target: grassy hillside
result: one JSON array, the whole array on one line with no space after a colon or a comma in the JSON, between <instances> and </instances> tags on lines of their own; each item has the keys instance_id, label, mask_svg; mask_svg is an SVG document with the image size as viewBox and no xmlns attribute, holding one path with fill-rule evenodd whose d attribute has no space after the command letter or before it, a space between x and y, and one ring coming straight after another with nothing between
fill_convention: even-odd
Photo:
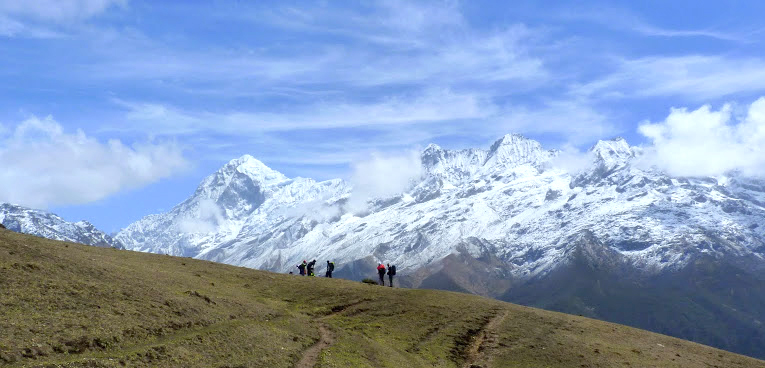
<instances>
[{"instance_id":1,"label":"grassy hillside","mask_svg":"<svg viewBox=\"0 0 765 368\"><path fill-rule=\"evenodd\" d=\"M765 282L737 267L721 260L700 259L682 270L664 273L648 278L633 278L605 267L595 268L581 262L574 262L527 286L515 288L506 294L503 299L521 304L581 315L637 327L693 341L760 358L765 357L765 331L761 321L765 321Z\"/></svg>"},{"instance_id":2,"label":"grassy hillside","mask_svg":"<svg viewBox=\"0 0 765 368\"><path fill-rule=\"evenodd\" d=\"M550 271L530 279L516 278L508 272L514 266L494 257L495 250L487 251L475 258L466 249L420 269L402 278L402 284L413 287L469 292L523 305L589 317L630 326L688 340L765 360L765 271L756 258L746 259L731 257L724 258L705 255L693 255L693 260L679 268L670 267L657 274L643 272L623 259L622 255L584 230L583 235L567 244L569 250L566 261L559 264Z\"/></svg>"},{"instance_id":3,"label":"grassy hillside","mask_svg":"<svg viewBox=\"0 0 765 368\"><path fill-rule=\"evenodd\" d=\"M0 230L0 366L89 367L151 366L162 367L471 367L649 367L765 367L765 362L681 340L605 322L518 306L471 295L427 290L391 289L344 280L282 275L195 260L62 243Z\"/></svg>"}]
</instances>

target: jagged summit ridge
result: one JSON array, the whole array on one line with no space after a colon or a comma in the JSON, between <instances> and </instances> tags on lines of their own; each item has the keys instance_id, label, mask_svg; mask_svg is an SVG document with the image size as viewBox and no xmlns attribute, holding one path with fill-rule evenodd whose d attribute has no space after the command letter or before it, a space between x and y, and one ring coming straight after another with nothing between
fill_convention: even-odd
<instances>
[{"instance_id":1,"label":"jagged summit ridge","mask_svg":"<svg viewBox=\"0 0 765 368\"><path fill-rule=\"evenodd\" d=\"M232 160L226 164L220 169L203 180L196 192L210 198L219 196L222 191L231 184L243 180L246 176L255 186L272 186L290 180L286 176L279 172L270 168L260 161L250 155L244 155L239 158Z\"/></svg>"},{"instance_id":2,"label":"jagged summit ridge","mask_svg":"<svg viewBox=\"0 0 765 368\"><path fill-rule=\"evenodd\" d=\"M8 229L14 231L56 240L75 242L93 246L123 248L122 244L98 229L88 221L68 222L55 214L8 203L0 203L0 222Z\"/></svg>"},{"instance_id":3,"label":"jagged summit ridge","mask_svg":"<svg viewBox=\"0 0 765 368\"><path fill-rule=\"evenodd\" d=\"M267 166L259 160L248 154L245 154L239 158L231 161L224 167L235 167L237 171L245 174L264 185L275 184L288 180L286 176L279 172Z\"/></svg>"},{"instance_id":4,"label":"jagged summit ridge","mask_svg":"<svg viewBox=\"0 0 765 368\"><path fill-rule=\"evenodd\" d=\"M676 179L656 171L634 168L635 149L619 138L596 143L591 150L595 158L589 168L575 178L563 170L544 170L556 152L543 149L540 143L519 135L506 135L487 149L447 150L432 143L420 155L425 174L411 190L391 198L379 198L363 216L349 212L344 206L353 189L343 180L318 182L308 179L290 179L262 167L257 160L246 156L228 163L237 170L223 170L206 179L198 192L220 194L210 197L223 214L214 225L192 234L178 230L177 223L200 217L193 206L180 205L166 214L150 216L132 225L116 237L133 249L186 255L245 266L282 271L290 270L292 264L308 257L325 258L348 264L364 259L395 262L405 275L463 250L478 258L488 254L504 263L513 277L528 278L548 272L570 258L570 246L585 229L607 249L607 255L644 272L654 272L670 267L679 267L704 254L762 259L765 248L765 227L751 224L763 222L765 197L765 186L713 186L703 179ZM266 176L255 175L242 165Z\"/></svg>"},{"instance_id":5,"label":"jagged summit ridge","mask_svg":"<svg viewBox=\"0 0 765 368\"><path fill-rule=\"evenodd\" d=\"M616 164L623 164L636 156L635 150L631 147L629 145L625 139L621 137L618 137L610 140L599 140L589 151L595 155L596 159L608 166L612 166Z\"/></svg>"},{"instance_id":6,"label":"jagged summit ridge","mask_svg":"<svg viewBox=\"0 0 765 368\"><path fill-rule=\"evenodd\" d=\"M488 151L486 161L483 166L516 166L521 164L530 163L535 164L549 159L549 155L544 152L540 143L534 140L529 139L519 134L508 134L494 143Z\"/></svg>"},{"instance_id":7,"label":"jagged summit ridge","mask_svg":"<svg viewBox=\"0 0 765 368\"><path fill-rule=\"evenodd\" d=\"M435 144L428 145L422 154L422 162L424 167L429 174L440 178L450 183L459 183L478 176L489 175L513 169L525 165L530 165L534 167L539 167L553 157L553 152L543 150L539 142L527 138L519 134L509 134L493 142L488 150L478 149L446 150Z\"/></svg>"},{"instance_id":8,"label":"jagged summit ridge","mask_svg":"<svg viewBox=\"0 0 765 368\"><path fill-rule=\"evenodd\" d=\"M299 178L291 179L266 165L250 155L244 155L227 163L220 169L203 180L193 195L166 213L148 216L130 225L118 234L117 238L129 244L130 249L187 256L220 255L220 251L216 247L234 239L244 231L257 231L279 221L285 213L294 213L299 210L289 208L331 197L346 190L347 184L340 180L317 182L311 179ZM137 237L131 234L151 234Z\"/></svg>"}]
</instances>

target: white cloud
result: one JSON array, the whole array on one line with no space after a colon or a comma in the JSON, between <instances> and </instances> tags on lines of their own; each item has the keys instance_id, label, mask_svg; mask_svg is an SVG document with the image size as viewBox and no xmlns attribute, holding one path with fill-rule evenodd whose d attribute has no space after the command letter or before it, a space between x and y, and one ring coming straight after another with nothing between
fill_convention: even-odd
<instances>
[{"instance_id":1,"label":"white cloud","mask_svg":"<svg viewBox=\"0 0 765 368\"><path fill-rule=\"evenodd\" d=\"M183 218L177 223L177 227L180 232L191 234L196 233L208 233L216 231L219 225L225 221L222 210L212 199L204 199L197 204L195 216Z\"/></svg>"},{"instance_id":2,"label":"white cloud","mask_svg":"<svg viewBox=\"0 0 765 368\"><path fill-rule=\"evenodd\" d=\"M22 16L36 18L42 20L61 22L90 18L103 12L113 5L124 6L127 4L128 0L0 0L0 14L7 14L17 16Z\"/></svg>"},{"instance_id":3,"label":"white cloud","mask_svg":"<svg viewBox=\"0 0 765 368\"><path fill-rule=\"evenodd\" d=\"M154 144L146 143L127 146L118 140L112 139L104 143L87 136L81 129L73 133L66 133L61 125L50 117L42 119L31 117L18 125L12 133L0 138L0 161L4 167L0 171L0 200L36 207L87 203L102 199L126 189L137 188L176 173L189 166L176 144Z\"/></svg>"},{"instance_id":4,"label":"white cloud","mask_svg":"<svg viewBox=\"0 0 765 368\"><path fill-rule=\"evenodd\" d=\"M575 93L588 96L609 97L634 97L681 96L696 100L706 100L744 92L759 92L765 90L765 60L757 58L736 58L721 56L690 55L675 57L652 57L619 60L616 71L602 79L576 87Z\"/></svg>"},{"instance_id":5,"label":"white cloud","mask_svg":"<svg viewBox=\"0 0 765 368\"><path fill-rule=\"evenodd\" d=\"M655 123L644 123L639 126L639 132L651 140L653 145L645 149L641 164L656 167L676 176L712 176L721 175L736 169L748 175L765 176L765 97L761 97L748 106L746 114L737 117L732 106L728 104L715 111L708 104L692 112L685 108L675 108L663 122Z\"/></svg>"},{"instance_id":6,"label":"white cloud","mask_svg":"<svg viewBox=\"0 0 765 368\"><path fill-rule=\"evenodd\" d=\"M586 151L584 152L572 145L564 145L555 157L551 160L550 165L553 167L561 169L571 174L575 174L591 166L594 157L591 152Z\"/></svg>"},{"instance_id":7,"label":"white cloud","mask_svg":"<svg viewBox=\"0 0 765 368\"><path fill-rule=\"evenodd\" d=\"M414 151L402 154L373 154L369 159L353 164L353 173L351 177L351 182L353 189L346 208L349 212L357 214L366 212L369 199L390 197L402 193L412 186L418 178L422 176L423 170L419 151Z\"/></svg>"},{"instance_id":8,"label":"white cloud","mask_svg":"<svg viewBox=\"0 0 765 368\"><path fill-rule=\"evenodd\" d=\"M337 205L333 204L329 204L324 200L316 200L308 202L298 204L298 206L284 209L282 214L287 217L299 217L303 216L310 221L315 221L319 223L325 223L342 215L342 209Z\"/></svg>"}]
</instances>

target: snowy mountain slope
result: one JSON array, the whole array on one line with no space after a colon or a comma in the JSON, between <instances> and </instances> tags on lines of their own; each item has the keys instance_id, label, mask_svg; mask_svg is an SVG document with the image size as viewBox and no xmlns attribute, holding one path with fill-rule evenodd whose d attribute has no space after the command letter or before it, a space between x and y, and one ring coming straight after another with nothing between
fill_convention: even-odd
<instances>
[{"instance_id":1,"label":"snowy mountain slope","mask_svg":"<svg viewBox=\"0 0 765 368\"><path fill-rule=\"evenodd\" d=\"M395 263L399 269L399 285L470 292L524 304L623 323L759 357L765 357L765 252L765 181L733 174L714 178L677 178L643 166L641 150L620 139L599 142L589 151L589 165L573 174L557 167L561 153L543 149L539 143L517 135L507 135L486 149L446 150L431 144L421 153L422 173L402 194L368 200L365 211L356 209L353 187L342 180L319 182L304 178L288 179L249 156L234 160L203 181L193 196L166 213L148 216L120 232L116 238L130 249L187 256L280 272L292 271L301 260L317 259L319 275L326 259L337 263L336 276L354 279L374 275L376 262Z\"/></svg>"},{"instance_id":2,"label":"snowy mountain slope","mask_svg":"<svg viewBox=\"0 0 765 368\"><path fill-rule=\"evenodd\" d=\"M247 155L232 161L203 181L192 196L165 214L148 216L122 230L116 237L130 249L224 261L226 250L235 239L242 239L242 234L249 234L273 242L285 237L270 239L267 235L271 229L284 226L285 220L301 215L308 222L319 213L315 211L309 215L305 215L310 207L321 209L321 201L347 193L348 187L340 180L321 182L302 178L290 179L266 166L252 156Z\"/></svg>"},{"instance_id":3,"label":"snowy mountain slope","mask_svg":"<svg viewBox=\"0 0 765 368\"><path fill-rule=\"evenodd\" d=\"M655 273L667 268L680 268L700 255L732 256L762 264L765 253L765 227L759 225L765 218L765 186L761 181L736 177L714 178L674 178L633 164L640 152L621 139L600 142L592 148L592 165L574 176L551 165L557 152L544 150L538 142L516 135L507 135L485 150L475 149L451 151L430 144L421 155L425 174L405 194L372 200L367 215L356 215L343 208L353 189L341 179L318 183L306 178L289 179L248 155L233 161L203 181L194 195L166 214L148 216L116 235L130 249L187 256L284 272L306 258L331 259L342 265L363 259L396 263L403 274L410 273L462 250L476 258L489 253L506 263L506 276L525 280L548 272L569 258L571 238L587 229L628 264L646 273Z\"/></svg>"},{"instance_id":4,"label":"snowy mountain slope","mask_svg":"<svg viewBox=\"0 0 765 368\"><path fill-rule=\"evenodd\" d=\"M73 223L67 222L55 214L6 203L0 203L0 223L10 230L56 240L68 241L102 247L109 247L122 248L122 245L87 221L81 221Z\"/></svg>"}]
</instances>

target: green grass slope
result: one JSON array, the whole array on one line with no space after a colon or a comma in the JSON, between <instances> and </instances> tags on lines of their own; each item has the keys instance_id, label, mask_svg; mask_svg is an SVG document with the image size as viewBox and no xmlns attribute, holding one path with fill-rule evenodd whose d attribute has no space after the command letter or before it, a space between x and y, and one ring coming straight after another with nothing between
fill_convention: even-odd
<instances>
[{"instance_id":1,"label":"green grass slope","mask_svg":"<svg viewBox=\"0 0 765 368\"><path fill-rule=\"evenodd\" d=\"M54 241L0 230L0 367L110 367L133 366L176 367L578 367L765 367L765 362L689 342L615 324L510 304L472 295L429 290L393 289L344 280L282 275L196 260L99 248Z\"/></svg>"}]
</instances>

